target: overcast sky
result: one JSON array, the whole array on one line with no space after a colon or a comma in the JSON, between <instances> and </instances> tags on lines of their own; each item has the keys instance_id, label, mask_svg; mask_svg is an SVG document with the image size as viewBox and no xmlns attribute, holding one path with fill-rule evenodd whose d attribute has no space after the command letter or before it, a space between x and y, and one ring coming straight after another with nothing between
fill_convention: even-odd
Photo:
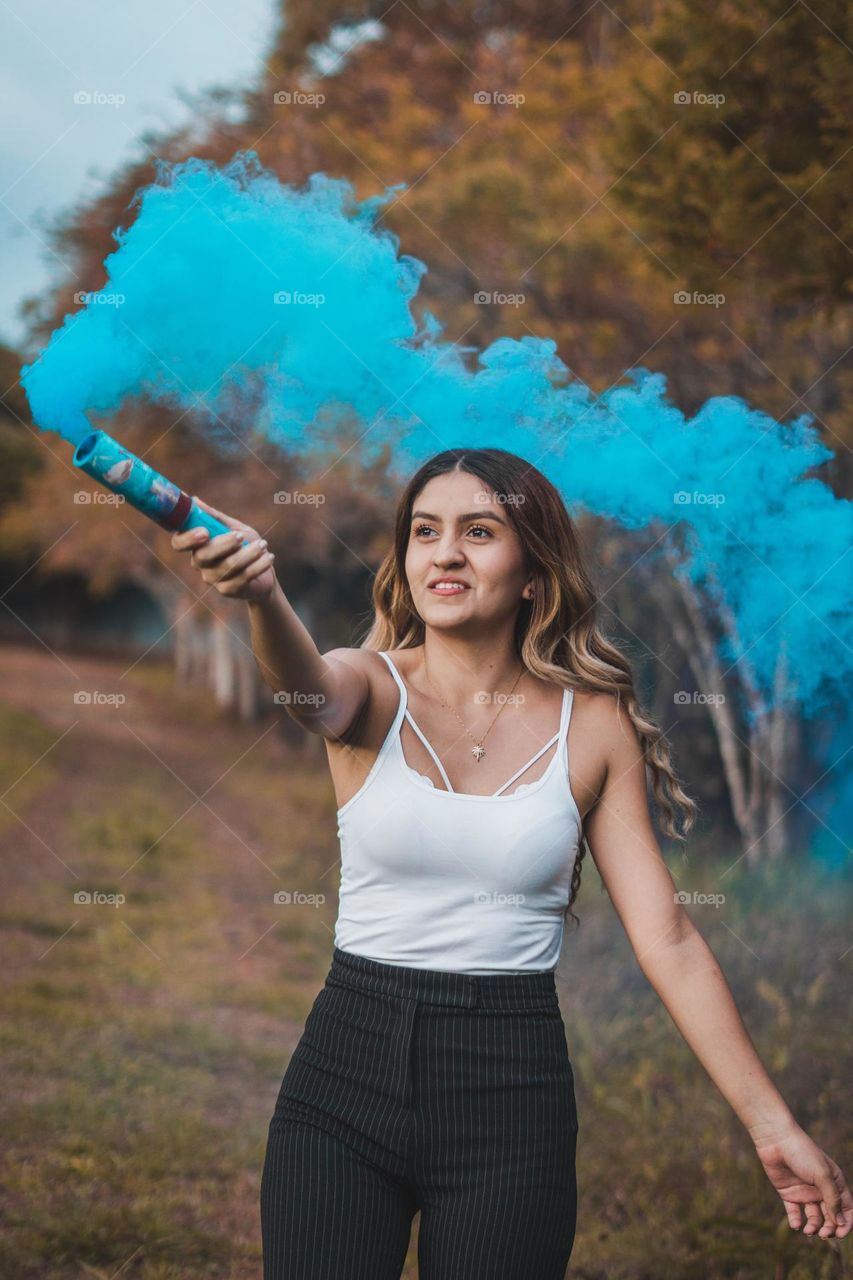
<instances>
[{"instance_id":1,"label":"overcast sky","mask_svg":"<svg viewBox=\"0 0 853 1280\"><path fill-rule=\"evenodd\" d=\"M0 85L4 107L0 133L0 239L4 290L0 296L0 339L15 346L23 341L23 327L17 311L24 296L43 293L64 269L47 248L42 228L44 218L51 218L80 198L103 189L116 166L144 152L137 136L147 130L186 121L190 111L177 95L217 85L236 87L255 83L274 34L274 0L147 0L121 4L99 0L0 0Z\"/></svg>"}]
</instances>

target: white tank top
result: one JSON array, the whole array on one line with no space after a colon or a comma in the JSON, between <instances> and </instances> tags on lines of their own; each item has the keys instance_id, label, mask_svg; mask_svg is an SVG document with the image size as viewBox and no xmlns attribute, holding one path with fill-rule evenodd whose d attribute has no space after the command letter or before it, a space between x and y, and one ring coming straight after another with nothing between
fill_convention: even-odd
<instances>
[{"instance_id":1,"label":"white tank top","mask_svg":"<svg viewBox=\"0 0 853 1280\"><path fill-rule=\"evenodd\" d=\"M566 745L574 691L564 688L559 732L491 796L454 792L438 757L407 709L407 689L388 653L381 652L401 692L398 710L369 774L356 794L337 811L341 850L340 900L334 938L337 948L389 964L483 975L555 969L559 958L573 870L581 839L581 817L571 792ZM438 787L406 763L400 735L404 717L432 755L448 790ZM542 777L506 795L501 794L556 742L556 750Z\"/></svg>"}]
</instances>

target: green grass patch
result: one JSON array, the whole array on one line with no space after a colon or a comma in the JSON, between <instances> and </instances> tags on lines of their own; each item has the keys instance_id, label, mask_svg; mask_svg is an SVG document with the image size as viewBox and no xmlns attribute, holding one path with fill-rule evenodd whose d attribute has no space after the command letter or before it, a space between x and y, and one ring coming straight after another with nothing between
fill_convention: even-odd
<instances>
[{"instance_id":1,"label":"green grass patch","mask_svg":"<svg viewBox=\"0 0 853 1280\"><path fill-rule=\"evenodd\" d=\"M21 814L37 797L48 789L56 774L54 762L51 758L51 748L62 735L58 730L52 729L35 716L0 702L0 792L6 802L0 806L0 831L4 831L12 824L17 825L16 813Z\"/></svg>"}]
</instances>

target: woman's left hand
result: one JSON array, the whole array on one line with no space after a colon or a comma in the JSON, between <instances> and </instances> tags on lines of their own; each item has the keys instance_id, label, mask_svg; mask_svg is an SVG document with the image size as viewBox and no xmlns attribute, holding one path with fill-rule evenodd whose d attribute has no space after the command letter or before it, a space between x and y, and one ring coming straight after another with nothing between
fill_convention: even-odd
<instances>
[{"instance_id":1,"label":"woman's left hand","mask_svg":"<svg viewBox=\"0 0 853 1280\"><path fill-rule=\"evenodd\" d=\"M853 1229L853 1198L840 1167L797 1125L780 1136L768 1135L755 1142L756 1152L770 1181L782 1199L791 1228L809 1236L844 1238ZM804 1226L802 1219L803 1208L806 1220Z\"/></svg>"}]
</instances>

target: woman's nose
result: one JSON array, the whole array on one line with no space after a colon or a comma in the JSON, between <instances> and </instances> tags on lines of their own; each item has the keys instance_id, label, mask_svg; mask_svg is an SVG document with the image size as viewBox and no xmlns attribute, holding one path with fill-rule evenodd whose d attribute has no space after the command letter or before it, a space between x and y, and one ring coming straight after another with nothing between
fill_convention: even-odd
<instances>
[{"instance_id":1,"label":"woman's nose","mask_svg":"<svg viewBox=\"0 0 853 1280\"><path fill-rule=\"evenodd\" d=\"M434 561L437 567L446 567L450 564L457 564L464 560L464 556L460 548L455 544L449 544L448 546L437 549L434 557Z\"/></svg>"}]
</instances>

